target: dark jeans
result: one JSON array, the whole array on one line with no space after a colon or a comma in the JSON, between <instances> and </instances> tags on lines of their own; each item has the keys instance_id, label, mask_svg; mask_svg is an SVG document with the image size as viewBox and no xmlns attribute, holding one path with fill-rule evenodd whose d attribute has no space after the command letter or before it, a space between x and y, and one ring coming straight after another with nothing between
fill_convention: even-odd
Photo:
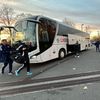
<instances>
[{"instance_id":1,"label":"dark jeans","mask_svg":"<svg viewBox=\"0 0 100 100\"><path fill-rule=\"evenodd\" d=\"M97 48L96 46L96 52L99 51L100 51L98 46Z\"/></svg>"},{"instance_id":2,"label":"dark jeans","mask_svg":"<svg viewBox=\"0 0 100 100\"><path fill-rule=\"evenodd\" d=\"M27 72L30 72L30 66L29 59L27 59L22 66L18 69L18 73L23 69L26 67L27 68Z\"/></svg>"},{"instance_id":3,"label":"dark jeans","mask_svg":"<svg viewBox=\"0 0 100 100\"><path fill-rule=\"evenodd\" d=\"M13 62L10 58L8 59L4 62L4 66L2 68L2 73L4 73L4 71L8 64L9 66L9 73L13 72L12 71L12 66Z\"/></svg>"}]
</instances>

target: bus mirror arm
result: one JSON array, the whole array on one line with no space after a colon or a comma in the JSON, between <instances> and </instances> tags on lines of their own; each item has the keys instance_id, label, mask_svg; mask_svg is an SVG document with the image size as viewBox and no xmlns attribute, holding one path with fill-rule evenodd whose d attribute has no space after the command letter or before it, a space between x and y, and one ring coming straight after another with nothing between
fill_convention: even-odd
<instances>
[{"instance_id":1,"label":"bus mirror arm","mask_svg":"<svg viewBox=\"0 0 100 100\"><path fill-rule=\"evenodd\" d=\"M0 26L0 31L3 31L5 27L6 28L11 29L11 28L18 32L16 28L15 30L15 27L11 26Z\"/></svg>"},{"instance_id":2,"label":"bus mirror arm","mask_svg":"<svg viewBox=\"0 0 100 100\"><path fill-rule=\"evenodd\" d=\"M0 31L3 31L5 29L2 27L0 27Z\"/></svg>"}]
</instances>

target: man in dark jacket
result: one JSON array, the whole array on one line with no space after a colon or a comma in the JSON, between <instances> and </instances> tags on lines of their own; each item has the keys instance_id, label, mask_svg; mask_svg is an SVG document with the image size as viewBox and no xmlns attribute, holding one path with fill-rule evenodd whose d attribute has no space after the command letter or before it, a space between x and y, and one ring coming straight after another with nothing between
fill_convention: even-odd
<instances>
[{"instance_id":1,"label":"man in dark jacket","mask_svg":"<svg viewBox=\"0 0 100 100\"><path fill-rule=\"evenodd\" d=\"M1 46L4 59L4 66L2 68L2 74L4 74L4 70L7 66L9 63L9 71L8 75L12 75L12 66L13 62L11 58L10 57L10 56L12 49L10 45L10 43L9 45L6 39L3 39L2 42Z\"/></svg>"},{"instance_id":2,"label":"man in dark jacket","mask_svg":"<svg viewBox=\"0 0 100 100\"><path fill-rule=\"evenodd\" d=\"M80 49L80 45L78 41L76 41L75 46L74 50L75 48L74 52L75 50L75 57L79 57L77 58L81 57L79 55Z\"/></svg>"},{"instance_id":3,"label":"man in dark jacket","mask_svg":"<svg viewBox=\"0 0 100 100\"><path fill-rule=\"evenodd\" d=\"M16 76L19 76L19 72L24 68L26 67L27 69L27 75L32 75L32 72L30 72L30 63L28 54L29 50L29 45L26 41L26 43L20 43L19 47L16 49L17 51L21 53L22 56L24 56L24 60L23 64L19 69L15 71Z\"/></svg>"},{"instance_id":4,"label":"man in dark jacket","mask_svg":"<svg viewBox=\"0 0 100 100\"><path fill-rule=\"evenodd\" d=\"M95 44L96 48L96 52L99 51L100 51L99 48L100 42L98 41L96 41Z\"/></svg>"}]
</instances>

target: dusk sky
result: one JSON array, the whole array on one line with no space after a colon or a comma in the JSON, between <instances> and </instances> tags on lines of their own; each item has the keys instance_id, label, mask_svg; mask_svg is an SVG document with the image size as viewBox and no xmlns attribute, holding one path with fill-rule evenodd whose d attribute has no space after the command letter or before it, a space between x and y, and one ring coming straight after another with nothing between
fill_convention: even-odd
<instances>
[{"instance_id":1,"label":"dusk sky","mask_svg":"<svg viewBox=\"0 0 100 100\"><path fill-rule=\"evenodd\" d=\"M83 23L87 24L96 25L99 27L100 23L100 0L0 0L0 4L5 3L5 2L12 7L18 12L25 12L37 15L39 14L40 15L45 15L51 17L51 18L55 18L62 21L65 17L66 17L75 22L76 23Z\"/></svg>"}]
</instances>

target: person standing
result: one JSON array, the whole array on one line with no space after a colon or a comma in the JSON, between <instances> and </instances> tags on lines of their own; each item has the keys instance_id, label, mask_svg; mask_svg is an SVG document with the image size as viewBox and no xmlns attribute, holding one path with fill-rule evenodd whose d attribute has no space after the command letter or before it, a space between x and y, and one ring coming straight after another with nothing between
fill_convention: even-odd
<instances>
[{"instance_id":1,"label":"person standing","mask_svg":"<svg viewBox=\"0 0 100 100\"><path fill-rule=\"evenodd\" d=\"M28 42L24 43L21 43L19 46L16 50L20 52L24 59L23 65L15 71L16 76L19 76L20 71L25 68L27 68L27 75L32 75L32 72L30 72L30 62L29 58L28 53L30 46L29 48L30 44L29 46Z\"/></svg>"},{"instance_id":2,"label":"person standing","mask_svg":"<svg viewBox=\"0 0 100 100\"><path fill-rule=\"evenodd\" d=\"M13 62L11 58L10 57L12 51L12 47L11 46L7 41L6 39L3 39L1 45L1 47L4 59L4 66L2 68L2 74L4 74L5 67L6 68L9 64L9 71L8 75L12 75L13 74L12 71L12 66Z\"/></svg>"},{"instance_id":3,"label":"person standing","mask_svg":"<svg viewBox=\"0 0 100 100\"><path fill-rule=\"evenodd\" d=\"M96 41L95 44L96 48L96 52L100 52L99 48L100 42L98 41Z\"/></svg>"},{"instance_id":4,"label":"person standing","mask_svg":"<svg viewBox=\"0 0 100 100\"><path fill-rule=\"evenodd\" d=\"M75 49L75 57L79 57L77 58L81 57L79 55L80 48L80 45L78 41L76 41L74 51Z\"/></svg>"}]
</instances>

